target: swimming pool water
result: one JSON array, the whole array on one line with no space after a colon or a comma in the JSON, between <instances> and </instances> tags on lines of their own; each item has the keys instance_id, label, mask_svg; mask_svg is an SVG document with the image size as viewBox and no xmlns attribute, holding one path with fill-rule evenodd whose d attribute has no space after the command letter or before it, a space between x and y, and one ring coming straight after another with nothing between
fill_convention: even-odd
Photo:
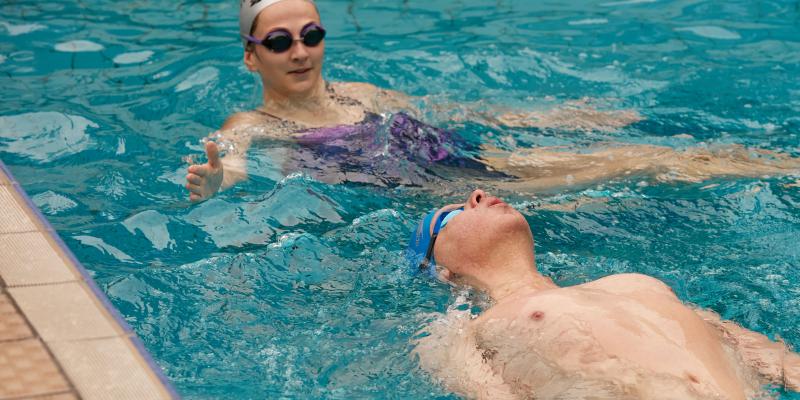
<instances>
[{"instance_id":1,"label":"swimming pool water","mask_svg":"<svg viewBox=\"0 0 800 400\"><path fill-rule=\"evenodd\" d=\"M257 150L249 155L252 179L200 205L190 205L181 186L186 166L181 158L200 152L199 139L217 128L228 114L258 105L258 82L243 69L236 29L236 1L192 1L2 2L0 12L0 156L112 300L185 398L452 398L418 371L409 353L413 333L454 300L448 287L405 275L401 250L417 216L438 204L458 200L471 183L455 178L434 192L408 187L321 183L301 174L284 175ZM489 144L580 146L601 141L660 144L679 148L732 142L800 155L800 8L791 1L680 1L626 0L538 2L461 0L456 2L331 0L319 3L328 32L326 77L334 81L364 81L418 96L430 122ZM667 281L683 300L712 309L746 326L800 347L800 192L795 176L757 179L717 179L698 184L656 182L646 179L620 180L557 193L516 195L509 199L527 216L536 237L539 268L561 284L573 284L619 272L643 272ZM463 104L473 107L542 108L586 97L611 109L635 109L646 119L615 133L500 128L465 119L466 113L433 113L435 106ZM539 206L589 197L607 197L607 203L587 203L573 212L548 211Z\"/></svg>"}]
</instances>

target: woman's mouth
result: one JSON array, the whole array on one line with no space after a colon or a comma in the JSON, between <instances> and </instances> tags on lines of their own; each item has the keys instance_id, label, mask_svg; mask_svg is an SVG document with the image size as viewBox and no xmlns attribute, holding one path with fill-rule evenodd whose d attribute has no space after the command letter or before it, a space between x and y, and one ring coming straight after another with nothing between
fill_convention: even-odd
<instances>
[{"instance_id":1,"label":"woman's mouth","mask_svg":"<svg viewBox=\"0 0 800 400\"><path fill-rule=\"evenodd\" d=\"M308 72L311 71L312 68L304 68L295 70L289 72L289 74L303 74Z\"/></svg>"}]
</instances>

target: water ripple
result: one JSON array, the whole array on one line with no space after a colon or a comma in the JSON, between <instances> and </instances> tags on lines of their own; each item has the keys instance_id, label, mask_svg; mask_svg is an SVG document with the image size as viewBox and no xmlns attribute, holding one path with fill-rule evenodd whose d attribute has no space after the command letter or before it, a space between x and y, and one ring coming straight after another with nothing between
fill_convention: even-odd
<instances>
[{"instance_id":1,"label":"water ripple","mask_svg":"<svg viewBox=\"0 0 800 400\"><path fill-rule=\"evenodd\" d=\"M186 155L202 154L197 141L219 128L227 115L259 105L261 82L241 65L242 51L236 28L237 2L223 0L190 3L161 0L127 2L95 0L90 10L78 2L0 2L0 86L3 90L0 124L0 156L91 272L186 398L377 398L392 392L409 399L453 398L422 374L409 354L409 340L433 313L443 311L453 300L448 286L407 275L402 248L419 216L441 204L459 201L477 184L468 174L438 181L435 190L349 182L326 184L278 162L292 155L285 146L255 146L247 161L251 178L203 203L190 206L183 188ZM368 82L416 96L427 121L459 132L472 143L517 147L550 145L573 149L606 140L684 147L734 143L800 155L800 39L796 3L783 1L635 0L455 2L333 0L319 3L328 33L325 78ZM536 236L540 268L562 284L574 284L616 272L643 272L665 280L684 299L797 346L800 213L797 177L717 179L699 184L662 184L642 178L610 182L578 192L518 194L512 200L523 211ZM646 119L609 135L589 135L568 130L508 129L473 118L503 110L543 110L585 97L606 110L634 110ZM412 168L387 161L383 170Z\"/></svg>"}]
</instances>

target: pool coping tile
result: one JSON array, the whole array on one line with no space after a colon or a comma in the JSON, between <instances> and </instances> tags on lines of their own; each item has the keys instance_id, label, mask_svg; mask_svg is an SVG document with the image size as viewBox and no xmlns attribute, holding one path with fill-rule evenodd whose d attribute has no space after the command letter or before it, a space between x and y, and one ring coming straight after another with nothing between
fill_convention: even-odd
<instances>
[{"instance_id":1,"label":"pool coping tile","mask_svg":"<svg viewBox=\"0 0 800 400\"><path fill-rule=\"evenodd\" d=\"M84 399L134 400L143 399L168 399L173 397L168 388L155 384L159 381L151 369L147 367L146 362L134 356L136 348L126 337L116 337L76 341L56 342L50 344L51 349L69 377L75 384L78 391Z\"/></svg>"},{"instance_id":2,"label":"pool coping tile","mask_svg":"<svg viewBox=\"0 0 800 400\"><path fill-rule=\"evenodd\" d=\"M10 287L30 285L36 285L76 281L82 278L68 266L66 259L56 251L56 247L49 241L47 236L41 232L25 232L0 235L0 254L15 254L17 257L0 257L0 273L6 286Z\"/></svg>"},{"instance_id":3,"label":"pool coping tile","mask_svg":"<svg viewBox=\"0 0 800 400\"><path fill-rule=\"evenodd\" d=\"M11 180L10 179L5 173L4 171L0 170L0 186L11 186L12 184Z\"/></svg>"},{"instance_id":4,"label":"pool coping tile","mask_svg":"<svg viewBox=\"0 0 800 400\"><path fill-rule=\"evenodd\" d=\"M45 342L88 339L117 336L127 334L113 322L113 318L106 314L83 282L68 282L68 283L31 286L8 287L7 289L11 296L39 335Z\"/></svg>"},{"instance_id":5,"label":"pool coping tile","mask_svg":"<svg viewBox=\"0 0 800 400\"><path fill-rule=\"evenodd\" d=\"M21 206L16 198L16 191L13 186L0 186L0 203L4 206L0 208L0 234L28 232L36 231L39 228Z\"/></svg>"}]
</instances>

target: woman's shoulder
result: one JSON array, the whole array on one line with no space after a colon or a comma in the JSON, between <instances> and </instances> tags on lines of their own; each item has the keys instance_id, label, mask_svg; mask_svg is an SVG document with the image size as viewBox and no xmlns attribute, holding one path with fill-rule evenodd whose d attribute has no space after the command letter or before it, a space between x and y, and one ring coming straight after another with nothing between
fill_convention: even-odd
<instances>
[{"instance_id":1,"label":"woman's shoulder","mask_svg":"<svg viewBox=\"0 0 800 400\"><path fill-rule=\"evenodd\" d=\"M224 136L230 140L237 141L248 141L256 139L293 140L294 134L299 130L298 125L290 121L284 121L277 117L255 109L254 111L238 112L228 117L219 130Z\"/></svg>"},{"instance_id":2,"label":"woman's shoulder","mask_svg":"<svg viewBox=\"0 0 800 400\"><path fill-rule=\"evenodd\" d=\"M378 94L382 89L372 84L363 82L329 82L329 87L339 94L359 99L362 98L367 98Z\"/></svg>"},{"instance_id":3,"label":"woman's shoulder","mask_svg":"<svg viewBox=\"0 0 800 400\"><path fill-rule=\"evenodd\" d=\"M389 111L394 112L410 108L410 98L406 95L400 92L388 89L381 88L372 84L363 82L331 82L330 87L336 94L354 99L365 105L370 111L378 113Z\"/></svg>"},{"instance_id":4,"label":"woman's shoulder","mask_svg":"<svg viewBox=\"0 0 800 400\"><path fill-rule=\"evenodd\" d=\"M278 118L263 112L256 110L251 111L238 112L228 117L222 125L221 130L231 130L242 129L254 126L261 126L275 124L282 122Z\"/></svg>"}]
</instances>

